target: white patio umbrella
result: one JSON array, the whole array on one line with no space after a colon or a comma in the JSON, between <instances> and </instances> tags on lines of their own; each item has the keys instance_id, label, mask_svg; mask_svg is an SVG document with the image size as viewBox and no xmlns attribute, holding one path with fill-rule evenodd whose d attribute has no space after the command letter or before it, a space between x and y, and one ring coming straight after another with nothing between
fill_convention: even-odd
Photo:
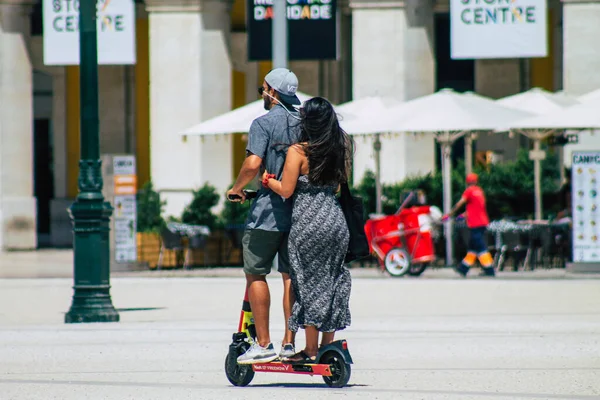
<instances>
[{"instance_id":1,"label":"white patio umbrella","mask_svg":"<svg viewBox=\"0 0 600 400\"><path fill-rule=\"evenodd\" d=\"M347 115L356 116L372 115L375 111L376 114L380 110L382 110L401 103L397 98L382 96L370 96L354 100L335 106L336 112L344 119Z\"/></svg>"},{"instance_id":2,"label":"white patio umbrella","mask_svg":"<svg viewBox=\"0 0 600 400\"><path fill-rule=\"evenodd\" d=\"M566 108L580 103L578 100L565 94L558 95L554 93L538 88L533 88L531 90L497 100L497 103L512 108L529 112L535 115L543 115L560 112ZM541 173L541 162L545 157L545 153L541 149L541 141L549 136L553 135L555 131L540 129L515 129L514 131L519 133L527 137L533 141L533 151L530 152L530 158L534 163L535 220L542 220L542 212Z\"/></svg>"},{"instance_id":3,"label":"white patio umbrella","mask_svg":"<svg viewBox=\"0 0 600 400\"><path fill-rule=\"evenodd\" d=\"M191 127L178 133L183 136L202 136L223 134L248 133L253 120L267 113L263 105L263 100L261 99L235 109L231 111L205 121ZM299 99L303 102L313 97L305 93L297 92Z\"/></svg>"},{"instance_id":4,"label":"white patio umbrella","mask_svg":"<svg viewBox=\"0 0 600 400\"><path fill-rule=\"evenodd\" d=\"M369 135L374 137L373 144L375 163L376 208L376 213L380 214L382 211L382 197L381 168L380 155L381 151L380 130L375 122L379 120L383 111L392 106L400 104L398 99L390 97L369 96L348 102L335 107L336 111L340 117L340 123L342 127L348 134L355 135Z\"/></svg>"},{"instance_id":5,"label":"white patio umbrella","mask_svg":"<svg viewBox=\"0 0 600 400\"><path fill-rule=\"evenodd\" d=\"M561 110L580 103L578 99L563 93L555 93L539 88L533 88L528 91L509 96L496 100L497 103L512 108L523 110L537 115L541 115Z\"/></svg>"},{"instance_id":6,"label":"white patio umbrella","mask_svg":"<svg viewBox=\"0 0 600 400\"><path fill-rule=\"evenodd\" d=\"M452 205L451 188L451 150L453 142L467 133L494 130L500 127L508 127L514 121L531 116L530 113L505 107L492 100L479 96L461 94L449 89L444 89L439 92L406 102L386 110L381 120L377 122L378 127L390 128L383 131L394 132L418 132L433 133L442 148L442 164L444 195L443 207L445 213L449 213ZM453 263L452 233L452 225L450 221L445 225L447 264Z\"/></svg>"},{"instance_id":7,"label":"white patio umbrella","mask_svg":"<svg viewBox=\"0 0 600 400\"><path fill-rule=\"evenodd\" d=\"M516 130L533 129L541 129L551 131L564 130L568 129L577 130L596 129L600 128L600 99L599 101L580 104L569 107L560 111L513 121L508 128Z\"/></svg>"},{"instance_id":8,"label":"white patio umbrella","mask_svg":"<svg viewBox=\"0 0 600 400\"><path fill-rule=\"evenodd\" d=\"M596 103L600 101L600 88L598 88L598 89L578 97L577 100L582 103Z\"/></svg>"}]
</instances>

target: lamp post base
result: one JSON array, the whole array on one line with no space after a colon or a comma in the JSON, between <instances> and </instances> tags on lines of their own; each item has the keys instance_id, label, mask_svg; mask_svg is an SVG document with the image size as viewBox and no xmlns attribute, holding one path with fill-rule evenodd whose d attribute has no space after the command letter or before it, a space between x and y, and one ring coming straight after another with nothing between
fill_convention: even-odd
<instances>
[{"instance_id":1,"label":"lamp post base","mask_svg":"<svg viewBox=\"0 0 600 400\"><path fill-rule=\"evenodd\" d=\"M98 286L75 286L71 308L65 316L65 323L83 323L106 322L119 322L119 315L112 303L110 293L110 286L106 285L100 285Z\"/></svg>"}]
</instances>

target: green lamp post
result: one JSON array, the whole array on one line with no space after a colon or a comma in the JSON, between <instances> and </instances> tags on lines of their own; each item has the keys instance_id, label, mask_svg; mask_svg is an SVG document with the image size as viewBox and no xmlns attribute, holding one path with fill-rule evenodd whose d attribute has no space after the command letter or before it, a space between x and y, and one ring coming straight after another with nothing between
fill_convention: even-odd
<instances>
[{"instance_id":1,"label":"green lamp post","mask_svg":"<svg viewBox=\"0 0 600 400\"><path fill-rule=\"evenodd\" d=\"M103 183L101 169L99 142L98 79L97 32L97 0L81 0L79 13L80 57L80 131L81 151L78 182L79 194L69 210L73 222L74 242L74 292L70 309L65 317L65 323L119 322L119 315L113 306L110 294L109 221L113 210L110 204L104 201L102 190Z\"/></svg>"}]
</instances>

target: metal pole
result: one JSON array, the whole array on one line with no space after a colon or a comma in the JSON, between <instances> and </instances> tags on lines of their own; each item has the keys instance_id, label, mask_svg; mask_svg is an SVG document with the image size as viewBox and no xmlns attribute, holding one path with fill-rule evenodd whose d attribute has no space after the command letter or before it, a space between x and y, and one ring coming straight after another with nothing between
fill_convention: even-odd
<instances>
[{"instance_id":1,"label":"metal pole","mask_svg":"<svg viewBox=\"0 0 600 400\"><path fill-rule=\"evenodd\" d=\"M79 32L80 44L80 148L79 177L78 181L79 193L76 200L69 209L70 215L73 222L74 242L74 293L70 309L65 316L65 323L110 322L119 322L119 315L112 304L110 293L109 274L109 224L112 208L109 203L105 202L102 193L102 180L99 141L98 80L96 0L82 0L80 4Z\"/></svg>"},{"instance_id":2,"label":"metal pole","mask_svg":"<svg viewBox=\"0 0 600 400\"><path fill-rule=\"evenodd\" d=\"M444 214L448 215L452 208L451 180L451 151L452 149L450 140L446 140L441 143L442 162L443 184L443 202ZM454 257L453 256L453 228L452 219L448 219L445 225L446 249L446 265L449 266L453 264Z\"/></svg>"},{"instance_id":3,"label":"metal pole","mask_svg":"<svg viewBox=\"0 0 600 400\"><path fill-rule=\"evenodd\" d=\"M560 170L560 185L562 186L566 181L566 174L564 162L564 154L565 154L564 150L564 146L559 146L558 149L558 155Z\"/></svg>"},{"instance_id":4,"label":"metal pole","mask_svg":"<svg viewBox=\"0 0 600 400\"><path fill-rule=\"evenodd\" d=\"M471 134L467 133L465 136L464 142L465 162L465 170L466 174L472 173L473 171L473 159L472 154L473 144L473 140Z\"/></svg>"},{"instance_id":5,"label":"metal pole","mask_svg":"<svg viewBox=\"0 0 600 400\"><path fill-rule=\"evenodd\" d=\"M376 134L373 145L375 161L375 170L376 200L376 213L381 215L382 211L382 195L381 172L381 164L380 157L381 149L380 134Z\"/></svg>"},{"instance_id":6,"label":"metal pole","mask_svg":"<svg viewBox=\"0 0 600 400\"><path fill-rule=\"evenodd\" d=\"M287 0L273 0L273 16L272 43L273 65L274 68L288 68L288 35L287 12Z\"/></svg>"},{"instance_id":7,"label":"metal pole","mask_svg":"<svg viewBox=\"0 0 600 400\"><path fill-rule=\"evenodd\" d=\"M541 160L542 158L540 152L541 146L540 139L534 139L533 143L534 157L534 181L535 203L535 220L542 220L542 201L541 178Z\"/></svg>"}]
</instances>

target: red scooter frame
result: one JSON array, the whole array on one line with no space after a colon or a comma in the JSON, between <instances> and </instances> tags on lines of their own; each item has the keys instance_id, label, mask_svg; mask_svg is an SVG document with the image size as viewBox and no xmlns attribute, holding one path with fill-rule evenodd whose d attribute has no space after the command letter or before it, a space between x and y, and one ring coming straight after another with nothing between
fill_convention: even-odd
<instances>
[{"instance_id":1,"label":"red scooter frame","mask_svg":"<svg viewBox=\"0 0 600 400\"><path fill-rule=\"evenodd\" d=\"M349 352L346 340L339 340L319 349L315 364L291 364L278 361L256 364L237 364L237 358L247 350L256 339L256 332L247 292L246 290L243 303L238 330L234 335L225 360L225 372L229 382L235 386L247 386L252 380L256 372L287 373L291 374L314 375L322 376L324 381L329 387L338 388L344 387L350 380L352 359Z\"/></svg>"}]
</instances>

